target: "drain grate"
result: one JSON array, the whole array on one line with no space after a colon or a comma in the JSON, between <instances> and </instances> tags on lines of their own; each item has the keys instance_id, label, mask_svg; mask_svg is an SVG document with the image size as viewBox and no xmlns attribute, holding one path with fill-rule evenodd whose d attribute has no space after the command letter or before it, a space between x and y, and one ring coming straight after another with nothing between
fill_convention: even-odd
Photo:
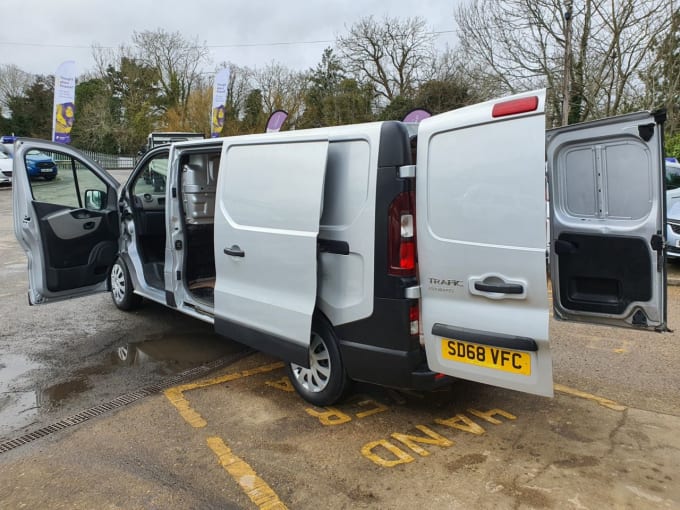
<instances>
[{"instance_id":1,"label":"drain grate","mask_svg":"<svg viewBox=\"0 0 680 510\"><path fill-rule=\"evenodd\" d=\"M0 454L1 454L51 434L82 423L116 409L123 407L143 398L160 392L166 389L199 377L217 369L227 366L256 352L252 349L247 349L231 356L224 357L204 365L187 370L167 379L161 384L153 385L119 396L108 402L100 404L54 423L0 444Z\"/></svg>"}]
</instances>

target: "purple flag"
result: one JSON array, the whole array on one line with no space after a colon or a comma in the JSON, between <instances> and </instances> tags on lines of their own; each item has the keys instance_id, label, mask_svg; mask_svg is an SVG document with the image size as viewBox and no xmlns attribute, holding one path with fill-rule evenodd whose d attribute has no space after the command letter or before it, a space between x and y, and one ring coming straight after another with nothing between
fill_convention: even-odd
<instances>
[{"instance_id":1,"label":"purple flag","mask_svg":"<svg viewBox=\"0 0 680 510\"><path fill-rule=\"evenodd\" d=\"M402 122L411 123L418 123L423 120L432 116L431 112L421 108L417 108L419 109L414 109L407 113L405 117L403 118Z\"/></svg>"},{"instance_id":2,"label":"purple flag","mask_svg":"<svg viewBox=\"0 0 680 510\"><path fill-rule=\"evenodd\" d=\"M277 110L272 113L267 122L266 127L266 132L278 132L281 128L288 116L287 112L283 110Z\"/></svg>"}]
</instances>

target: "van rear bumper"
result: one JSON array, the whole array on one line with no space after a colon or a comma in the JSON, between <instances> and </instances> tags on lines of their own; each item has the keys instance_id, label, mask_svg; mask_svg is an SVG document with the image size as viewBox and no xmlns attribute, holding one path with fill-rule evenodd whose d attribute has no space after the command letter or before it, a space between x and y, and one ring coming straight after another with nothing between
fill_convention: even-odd
<instances>
[{"instance_id":1,"label":"van rear bumper","mask_svg":"<svg viewBox=\"0 0 680 510\"><path fill-rule=\"evenodd\" d=\"M433 372L427 366L423 351L419 349L411 351L401 351L341 340L340 345L341 357L346 368L348 377L353 380L395 388L427 391L450 384L454 378Z\"/></svg>"},{"instance_id":2,"label":"van rear bumper","mask_svg":"<svg viewBox=\"0 0 680 510\"><path fill-rule=\"evenodd\" d=\"M428 367L420 371L416 371L411 374L411 378L412 384L411 389L417 390L428 391L436 389L450 384L457 379L453 377L431 371Z\"/></svg>"}]
</instances>

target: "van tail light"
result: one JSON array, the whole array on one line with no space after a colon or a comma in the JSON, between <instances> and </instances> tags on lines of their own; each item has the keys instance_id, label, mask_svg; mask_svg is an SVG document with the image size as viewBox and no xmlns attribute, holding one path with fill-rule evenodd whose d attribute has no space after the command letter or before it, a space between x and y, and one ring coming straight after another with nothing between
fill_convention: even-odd
<instances>
[{"instance_id":1,"label":"van tail light","mask_svg":"<svg viewBox=\"0 0 680 510\"><path fill-rule=\"evenodd\" d=\"M389 206L388 231L388 274L392 276L415 276L416 260L417 256L416 247L415 204L415 195L413 191L399 193Z\"/></svg>"},{"instance_id":2,"label":"van tail light","mask_svg":"<svg viewBox=\"0 0 680 510\"><path fill-rule=\"evenodd\" d=\"M537 110L538 106L538 96L531 96L523 98L514 99L494 104L492 111L492 117L495 118L529 112Z\"/></svg>"},{"instance_id":3,"label":"van tail light","mask_svg":"<svg viewBox=\"0 0 680 510\"><path fill-rule=\"evenodd\" d=\"M409 315L410 335L419 335L419 308L418 304L416 304L409 307Z\"/></svg>"}]
</instances>

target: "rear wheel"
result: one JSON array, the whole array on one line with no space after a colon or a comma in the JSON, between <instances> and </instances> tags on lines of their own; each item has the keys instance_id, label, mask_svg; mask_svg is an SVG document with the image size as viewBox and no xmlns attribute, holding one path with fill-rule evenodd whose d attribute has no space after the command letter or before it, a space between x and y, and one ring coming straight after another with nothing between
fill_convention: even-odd
<instances>
[{"instance_id":1,"label":"rear wheel","mask_svg":"<svg viewBox=\"0 0 680 510\"><path fill-rule=\"evenodd\" d=\"M111 293L114 304L121 310L131 310L139 307L142 302L142 297L134 293L133 285L127 268L124 262L118 257L112 266L110 277L111 289Z\"/></svg>"},{"instance_id":2,"label":"rear wheel","mask_svg":"<svg viewBox=\"0 0 680 510\"><path fill-rule=\"evenodd\" d=\"M309 353L309 369L293 363L288 363L286 368L290 379L297 392L307 401L318 406L327 406L335 403L342 398L348 386L348 379L340 355L335 335L332 328L328 322L320 317L315 317L312 324Z\"/></svg>"}]
</instances>

